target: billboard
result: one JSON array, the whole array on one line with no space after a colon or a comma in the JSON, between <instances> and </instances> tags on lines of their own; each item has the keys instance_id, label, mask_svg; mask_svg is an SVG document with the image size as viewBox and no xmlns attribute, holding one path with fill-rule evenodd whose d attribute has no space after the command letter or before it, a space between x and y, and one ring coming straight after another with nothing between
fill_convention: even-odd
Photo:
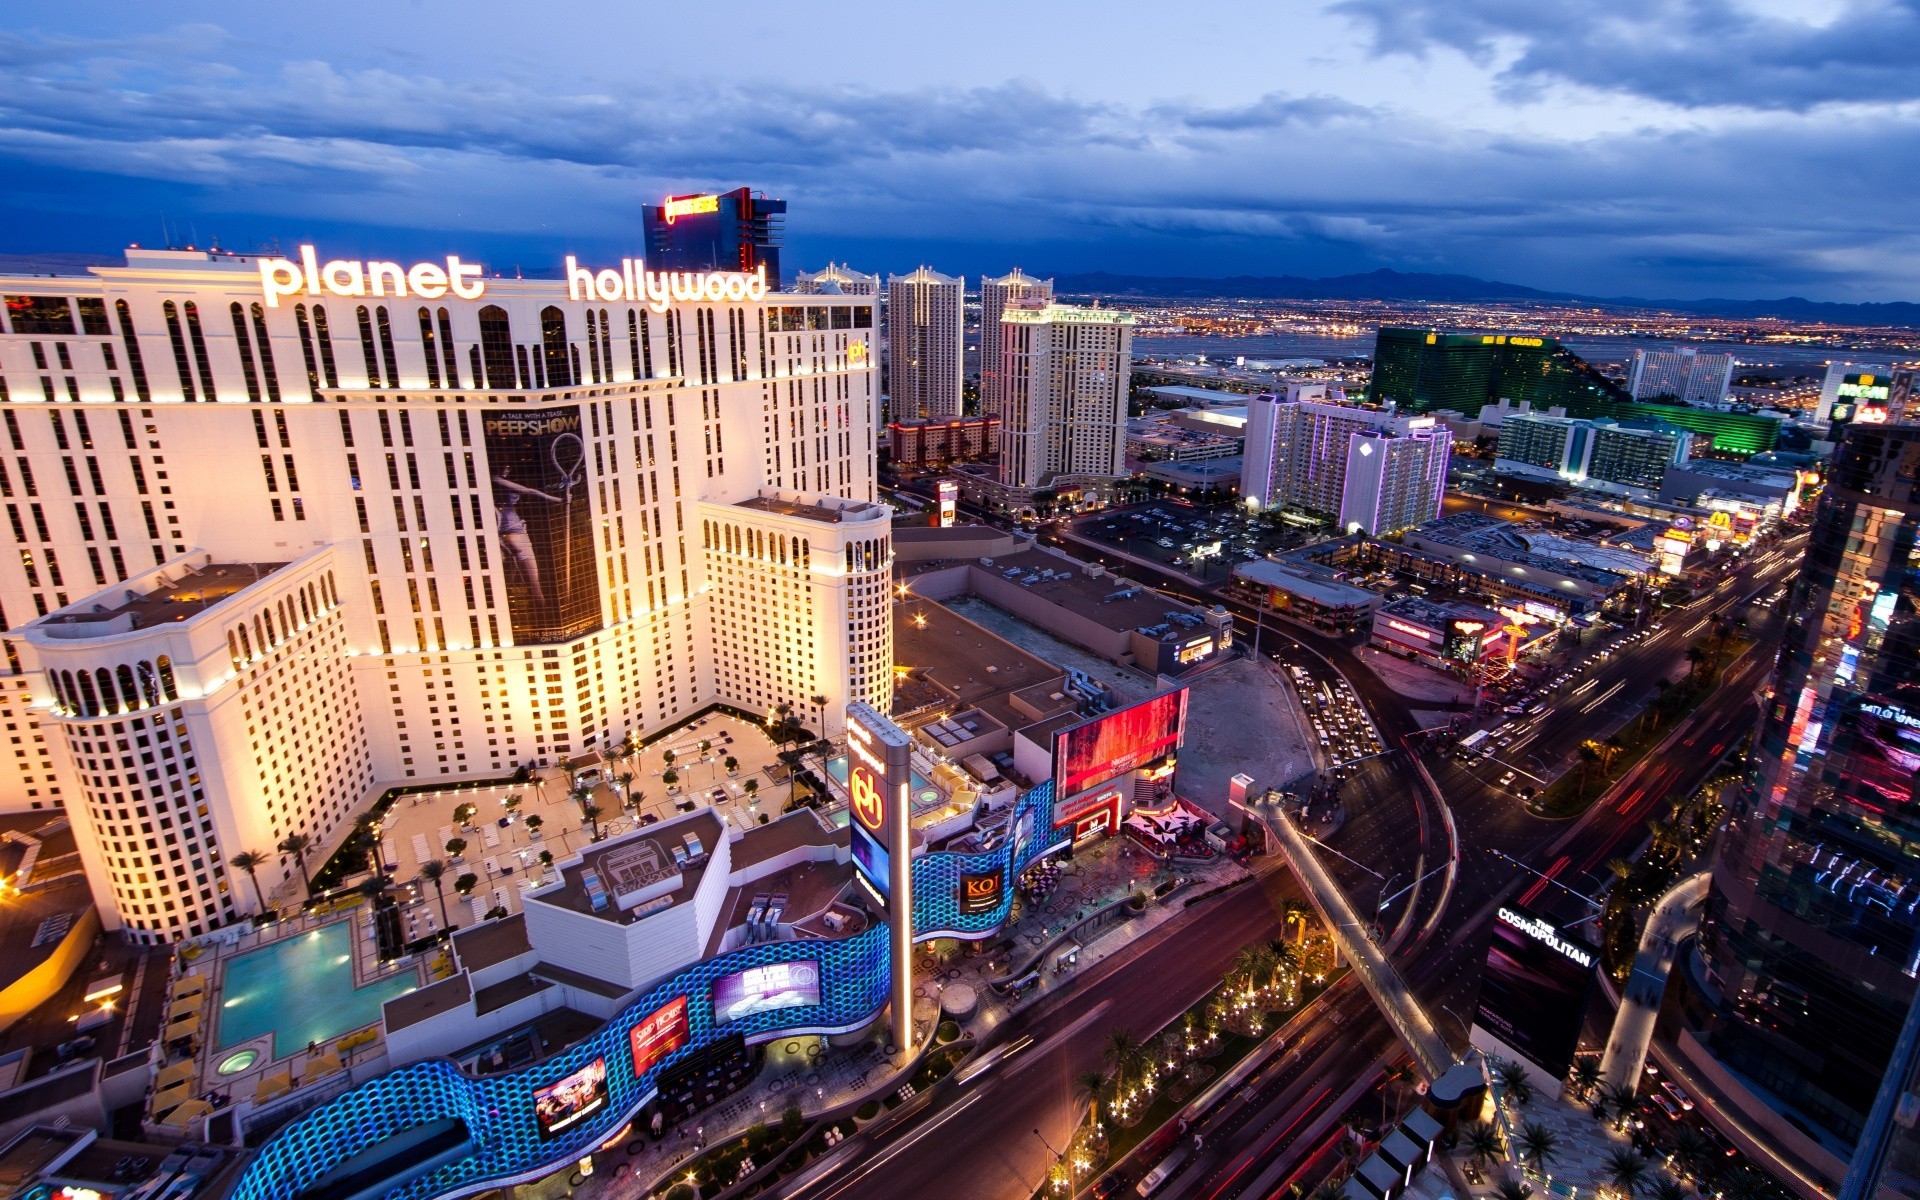
<instances>
[{"instance_id":1,"label":"billboard","mask_svg":"<svg viewBox=\"0 0 1920 1200\"><path fill-rule=\"evenodd\" d=\"M599 1058L551 1084L535 1090L533 1099L536 1123L543 1138L554 1138L606 1107L609 1098L605 1058Z\"/></svg>"},{"instance_id":2,"label":"billboard","mask_svg":"<svg viewBox=\"0 0 1920 1200\"><path fill-rule=\"evenodd\" d=\"M1554 924L1516 905L1504 905L1498 909L1474 1022L1554 1079L1563 1079L1571 1067L1583 1020L1598 954L1595 946L1562 933Z\"/></svg>"},{"instance_id":3,"label":"billboard","mask_svg":"<svg viewBox=\"0 0 1920 1200\"><path fill-rule=\"evenodd\" d=\"M951 480L941 480L935 485L938 503L937 514L937 524L941 527L952 527L955 523L959 490L957 483Z\"/></svg>"},{"instance_id":4,"label":"billboard","mask_svg":"<svg viewBox=\"0 0 1920 1200\"><path fill-rule=\"evenodd\" d=\"M808 959L751 968L722 977L714 982L711 990L716 1025L726 1025L757 1013L819 1004L821 999L819 962Z\"/></svg>"},{"instance_id":5,"label":"billboard","mask_svg":"<svg viewBox=\"0 0 1920 1200\"><path fill-rule=\"evenodd\" d=\"M635 1077L640 1077L671 1054L687 1045L689 1037L688 1000L683 994L637 1021L629 1031L629 1043Z\"/></svg>"},{"instance_id":6,"label":"billboard","mask_svg":"<svg viewBox=\"0 0 1920 1200\"><path fill-rule=\"evenodd\" d=\"M958 905L960 913L969 915L993 911L1000 903L1005 887L1005 874L1003 869L997 868L990 871L979 873L961 873L960 878Z\"/></svg>"},{"instance_id":7,"label":"billboard","mask_svg":"<svg viewBox=\"0 0 1920 1200\"><path fill-rule=\"evenodd\" d=\"M536 644L566 641L598 629L602 620L580 407L575 405L523 411L483 410L483 437L496 515L496 530L506 585L508 610L516 644Z\"/></svg>"},{"instance_id":8,"label":"billboard","mask_svg":"<svg viewBox=\"0 0 1920 1200\"><path fill-rule=\"evenodd\" d=\"M1057 797L1064 799L1097 786L1177 749L1183 737L1188 691L1184 686L1054 734L1054 775Z\"/></svg>"}]
</instances>

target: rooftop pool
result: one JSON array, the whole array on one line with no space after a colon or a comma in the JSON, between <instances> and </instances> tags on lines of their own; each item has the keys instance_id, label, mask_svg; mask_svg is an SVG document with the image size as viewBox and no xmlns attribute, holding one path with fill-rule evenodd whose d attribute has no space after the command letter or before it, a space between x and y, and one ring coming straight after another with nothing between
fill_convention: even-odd
<instances>
[{"instance_id":1,"label":"rooftop pool","mask_svg":"<svg viewBox=\"0 0 1920 1200\"><path fill-rule=\"evenodd\" d=\"M384 1001L417 989L418 970L405 970L362 987L354 986L351 919L332 923L226 960L219 998L218 1049L224 1049L267 1034L273 1034L273 1059L279 1059L380 1020Z\"/></svg>"}]
</instances>

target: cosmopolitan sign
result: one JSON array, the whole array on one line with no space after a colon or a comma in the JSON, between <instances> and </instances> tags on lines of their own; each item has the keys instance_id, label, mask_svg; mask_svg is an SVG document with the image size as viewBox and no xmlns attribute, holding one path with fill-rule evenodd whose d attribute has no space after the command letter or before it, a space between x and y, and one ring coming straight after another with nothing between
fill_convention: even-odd
<instances>
[{"instance_id":1,"label":"cosmopolitan sign","mask_svg":"<svg viewBox=\"0 0 1920 1200\"><path fill-rule=\"evenodd\" d=\"M444 268L435 262L421 262L405 268L392 261L332 260L320 264L314 245L301 245L298 262L282 257L261 258L258 263L266 307L278 307L280 298L301 295L351 297L415 296L432 299L451 293L462 299L477 299L485 292L481 265L465 263L456 255L447 256Z\"/></svg>"},{"instance_id":2,"label":"cosmopolitan sign","mask_svg":"<svg viewBox=\"0 0 1920 1200\"><path fill-rule=\"evenodd\" d=\"M1591 967L1593 960L1592 955L1587 949L1561 939L1557 928L1545 920L1504 907L1498 909L1497 916L1499 920L1534 940L1543 944L1583 967Z\"/></svg>"},{"instance_id":3,"label":"cosmopolitan sign","mask_svg":"<svg viewBox=\"0 0 1920 1200\"><path fill-rule=\"evenodd\" d=\"M646 303L654 312L665 313L673 302L761 300L768 290L764 263L753 272L658 272L645 270L644 259L621 259L621 267L596 270L580 266L571 254L565 261L569 300Z\"/></svg>"}]
</instances>

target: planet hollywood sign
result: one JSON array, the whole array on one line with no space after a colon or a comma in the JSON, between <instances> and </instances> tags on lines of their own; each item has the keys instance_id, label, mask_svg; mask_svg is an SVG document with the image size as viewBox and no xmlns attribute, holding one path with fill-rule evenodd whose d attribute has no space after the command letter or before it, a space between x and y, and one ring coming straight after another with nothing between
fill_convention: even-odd
<instances>
[{"instance_id":1,"label":"planet hollywood sign","mask_svg":"<svg viewBox=\"0 0 1920 1200\"><path fill-rule=\"evenodd\" d=\"M487 289L481 264L463 262L458 255L408 266L389 260L320 260L313 245L301 245L298 258L266 257L257 262L266 307L277 308L283 299L300 296L381 297L437 299L448 294L467 300L479 299ZM564 263L570 301L645 303L652 311L664 313L675 303L760 301L769 293L764 264L751 273L735 271L689 272L647 270L643 259L623 258L618 268L595 269L580 266L575 256L567 256Z\"/></svg>"}]
</instances>

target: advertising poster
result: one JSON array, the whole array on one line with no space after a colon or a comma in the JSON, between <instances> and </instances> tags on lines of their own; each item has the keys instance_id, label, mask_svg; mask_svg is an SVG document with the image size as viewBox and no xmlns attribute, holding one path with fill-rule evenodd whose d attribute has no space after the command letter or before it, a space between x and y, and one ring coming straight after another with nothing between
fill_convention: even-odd
<instances>
[{"instance_id":1,"label":"advertising poster","mask_svg":"<svg viewBox=\"0 0 1920 1200\"><path fill-rule=\"evenodd\" d=\"M484 410L483 436L496 514L496 534L507 590L507 605L516 644L536 644L566 641L601 627L601 611L581 412L577 405L526 411Z\"/></svg>"},{"instance_id":2,"label":"advertising poster","mask_svg":"<svg viewBox=\"0 0 1920 1200\"><path fill-rule=\"evenodd\" d=\"M1573 1062L1598 954L1592 945L1561 933L1552 923L1512 904L1499 908L1485 968L1474 1024L1495 1036L1555 1080L1565 1077Z\"/></svg>"},{"instance_id":3,"label":"advertising poster","mask_svg":"<svg viewBox=\"0 0 1920 1200\"><path fill-rule=\"evenodd\" d=\"M890 896L889 855L881 840L885 824L885 801L882 779L857 754L851 756L849 775L852 856L860 877L884 908Z\"/></svg>"},{"instance_id":4,"label":"advertising poster","mask_svg":"<svg viewBox=\"0 0 1920 1200\"><path fill-rule=\"evenodd\" d=\"M630 1031L630 1045L635 1077L642 1077L650 1069L687 1044L689 1036L688 1003L686 996L679 996L635 1024Z\"/></svg>"},{"instance_id":5,"label":"advertising poster","mask_svg":"<svg viewBox=\"0 0 1920 1200\"><path fill-rule=\"evenodd\" d=\"M535 1118L543 1138L554 1138L605 1107L609 1100L605 1059L597 1059L571 1074L534 1092Z\"/></svg>"},{"instance_id":6,"label":"advertising poster","mask_svg":"<svg viewBox=\"0 0 1920 1200\"><path fill-rule=\"evenodd\" d=\"M1064 799L1108 781L1177 749L1181 740L1186 710L1187 689L1179 688L1056 734L1054 752L1056 796Z\"/></svg>"},{"instance_id":7,"label":"advertising poster","mask_svg":"<svg viewBox=\"0 0 1920 1200\"><path fill-rule=\"evenodd\" d=\"M715 980L712 992L715 1023L725 1025L758 1013L783 1009L816 1005L820 1003L820 974L818 960L801 960L753 968Z\"/></svg>"},{"instance_id":8,"label":"advertising poster","mask_svg":"<svg viewBox=\"0 0 1920 1200\"><path fill-rule=\"evenodd\" d=\"M961 873L958 906L961 915L971 915L994 911L1000 904L1004 891L1004 871L997 868L991 871L982 873Z\"/></svg>"}]
</instances>

